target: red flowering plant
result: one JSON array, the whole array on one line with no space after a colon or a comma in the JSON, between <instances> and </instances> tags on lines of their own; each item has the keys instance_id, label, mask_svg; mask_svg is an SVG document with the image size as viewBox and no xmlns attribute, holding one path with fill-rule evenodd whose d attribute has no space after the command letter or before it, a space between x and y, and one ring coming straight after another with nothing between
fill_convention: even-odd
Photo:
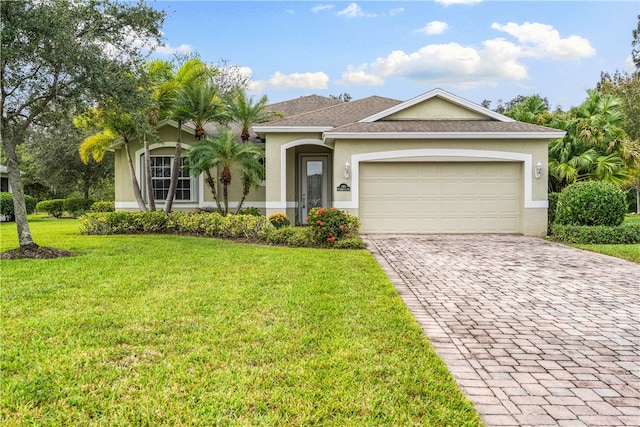
<instances>
[{"instance_id":1,"label":"red flowering plant","mask_svg":"<svg viewBox=\"0 0 640 427\"><path fill-rule=\"evenodd\" d=\"M320 208L316 207L309 211L307 220L309 225L312 229L317 242L324 245L333 246L336 240L344 239L348 239L355 236L360 225L358 218L335 208Z\"/></svg>"}]
</instances>

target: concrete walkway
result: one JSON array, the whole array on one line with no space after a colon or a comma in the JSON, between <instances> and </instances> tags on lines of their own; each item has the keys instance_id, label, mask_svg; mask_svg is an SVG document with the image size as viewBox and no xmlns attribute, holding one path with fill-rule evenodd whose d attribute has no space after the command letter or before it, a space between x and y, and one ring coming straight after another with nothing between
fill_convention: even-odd
<instances>
[{"instance_id":1,"label":"concrete walkway","mask_svg":"<svg viewBox=\"0 0 640 427\"><path fill-rule=\"evenodd\" d=\"M475 406L488 426L640 426L640 265L610 257L591 253L530 237L507 235L366 235L365 240L368 248L386 272L461 387Z\"/></svg>"}]
</instances>

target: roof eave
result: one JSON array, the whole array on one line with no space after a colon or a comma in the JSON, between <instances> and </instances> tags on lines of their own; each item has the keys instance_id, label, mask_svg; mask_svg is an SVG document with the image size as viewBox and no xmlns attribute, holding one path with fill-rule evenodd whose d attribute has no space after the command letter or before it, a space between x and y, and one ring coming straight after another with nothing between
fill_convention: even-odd
<instances>
[{"instance_id":1,"label":"roof eave","mask_svg":"<svg viewBox=\"0 0 640 427\"><path fill-rule=\"evenodd\" d=\"M564 137L567 132L562 131L558 132L324 132L323 139L331 140L340 139L367 139L371 140L380 139L546 139L550 140Z\"/></svg>"},{"instance_id":2,"label":"roof eave","mask_svg":"<svg viewBox=\"0 0 640 427\"><path fill-rule=\"evenodd\" d=\"M333 129L333 127L329 126L253 126L253 130L258 134L275 133L292 133L296 132L305 133L321 133Z\"/></svg>"}]
</instances>

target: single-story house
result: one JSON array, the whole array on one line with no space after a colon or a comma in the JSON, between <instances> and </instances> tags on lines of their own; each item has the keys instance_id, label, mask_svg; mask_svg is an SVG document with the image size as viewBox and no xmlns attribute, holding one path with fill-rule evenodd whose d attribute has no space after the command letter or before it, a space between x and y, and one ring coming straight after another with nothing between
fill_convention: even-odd
<instances>
[{"instance_id":1,"label":"single-story house","mask_svg":"<svg viewBox=\"0 0 640 427\"><path fill-rule=\"evenodd\" d=\"M547 166L549 141L564 136L563 131L516 121L440 89L436 89L406 101L374 96L348 102L312 95L271 105L270 109L284 113L284 118L253 127L254 138L265 150L265 177L262 187L251 192L244 206L258 208L266 214L285 212L294 223L305 224L308 210L316 206L335 207L360 217L362 233L517 233L544 237L547 229ZM176 139L176 124L167 120L159 125L158 131L164 142L151 145L158 202L162 205L162 190L167 182ZM202 176L181 178L174 209L190 210L215 206ZM137 209L131 186L126 158L122 149L116 149L116 209ZM137 177L143 182L142 144L132 149ZM187 150L196 142L191 128L186 125L182 145ZM240 197L240 179L232 183L231 196Z\"/></svg>"}]
</instances>

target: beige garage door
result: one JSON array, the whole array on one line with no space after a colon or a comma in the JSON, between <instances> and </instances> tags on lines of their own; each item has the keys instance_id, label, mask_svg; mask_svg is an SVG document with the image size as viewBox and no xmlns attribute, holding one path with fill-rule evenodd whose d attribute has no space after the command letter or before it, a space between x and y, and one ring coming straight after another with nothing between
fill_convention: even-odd
<instances>
[{"instance_id":1,"label":"beige garage door","mask_svg":"<svg viewBox=\"0 0 640 427\"><path fill-rule=\"evenodd\" d=\"M522 163L506 162L457 162L393 163L360 163L360 187L359 216L362 222L361 231L367 233L508 233L520 232L521 187Z\"/></svg>"}]
</instances>

